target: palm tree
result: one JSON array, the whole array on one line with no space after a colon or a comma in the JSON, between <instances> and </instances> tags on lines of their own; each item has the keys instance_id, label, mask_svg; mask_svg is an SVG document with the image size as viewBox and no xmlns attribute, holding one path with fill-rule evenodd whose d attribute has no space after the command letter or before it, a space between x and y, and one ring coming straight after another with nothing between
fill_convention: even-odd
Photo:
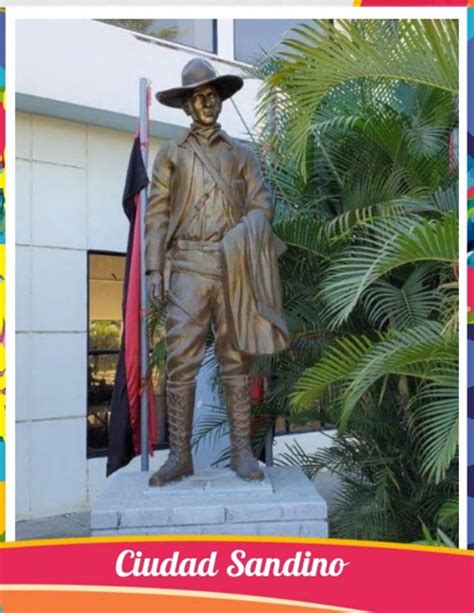
<instances>
[{"instance_id":1,"label":"palm tree","mask_svg":"<svg viewBox=\"0 0 474 613\"><path fill-rule=\"evenodd\" d=\"M289 351L260 365L263 372L272 372L272 385L263 409L274 415L309 415L338 426L338 438L329 450L307 454L295 445L279 461L301 464L311 476L326 465L341 476L342 487L332 523L333 533L339 536L413 541L442 527L452 539L456 536L457 463L457 263L458 259L457 198L457 170L449 148L450 135L457 124L457 23L451 20L356 21L322 22L297 28L298 39L290 37L283 52L265 60L251 72L263 79L259 107L261 134L260 153L275 196L277 215L274 230L290 247L281 264L287 316L293 340Z\"/></svg>"}]
</instances>

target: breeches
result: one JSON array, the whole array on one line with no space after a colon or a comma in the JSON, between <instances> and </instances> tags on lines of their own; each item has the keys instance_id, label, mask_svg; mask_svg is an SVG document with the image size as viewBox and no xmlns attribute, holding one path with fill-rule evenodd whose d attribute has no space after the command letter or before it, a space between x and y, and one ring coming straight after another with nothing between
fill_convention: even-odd
<instances>
[{"instance_id":1,"label":"breeches","mask_svg":"<svg viewBox=\"0 0 474 613\"><path fill-rule=\"evenodd\" d=\"M251 358L236 350L232 345L230 325L226 313L222 275L208 276L194 272L173 270L170 281L167 303L166 336L165 340L167 352L167 381L181 383L194 382L204 357L207 332L211 322L215 340L214 350L219 363L220 373L223 377L248 375L250 368Z\"/></svg>"}]
</instances>

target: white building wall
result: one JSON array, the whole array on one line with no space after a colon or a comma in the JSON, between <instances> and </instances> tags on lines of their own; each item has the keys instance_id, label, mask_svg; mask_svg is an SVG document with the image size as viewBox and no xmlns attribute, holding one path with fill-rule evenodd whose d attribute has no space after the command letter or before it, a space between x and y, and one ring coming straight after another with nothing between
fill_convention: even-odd
<instances>
[{"instance_id":1,"label":"white building wall","mask_svg":"<svg viewBox=\"0 0 474 613\"><path fill-rule=\"evenodd\" d=\"M105 480L105 458L86 461L87 369L87 250L97 250L125 252L129 224L121 209L121 197L133 135L98 127L36 115L17 113L17 196L16 200L17 254L17 371L16 384L17 454L17 518L22 519L75 511L88 508L90 500L103 487ZM152 158L160 141L155 139L151 146Z\"/></svg>"},{"instance_id":2,"label":"white building wall","mask_svg":"<svg viewBox=\"0 0 474 613\"><path fill-rule=\"evenodd\" d=\"M142 76L150 80L153 92L181 85L181 72L186 62L199 54L213 63L219 74L243 74L244 65L228 60L229 54L233 53L232 20L219 20L219 43L225 57L220 57L201 51L137 35L127 30L91 20L18 20L16 26L16 90L24 109L49 115L129 129L134 130L138 108L138 82ZM226 131L233 137L248 139L248 133L239 112L250 128L255 124L254 112L258 81L246 78L245 86L228 102L224 104L220 120ZM153 97L150 113L152 134L170 138L174 129L188 126L189 120L182 111L159 105ZM74 155L76 164L84 151L78 142ZM31 61L31 48L35 49L35 62Z\"/></svg>"}]
</instances>

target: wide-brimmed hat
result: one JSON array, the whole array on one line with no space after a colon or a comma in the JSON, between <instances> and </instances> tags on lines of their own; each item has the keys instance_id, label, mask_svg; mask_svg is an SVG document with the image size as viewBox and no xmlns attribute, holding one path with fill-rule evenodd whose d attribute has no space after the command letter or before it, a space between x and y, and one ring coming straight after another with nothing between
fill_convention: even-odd
<instances>
[{"instance_id":1,"label":"wide-brimmed hat","mask_svg":"<svg viewBox=\"0 0 474 613\"><path fill-rule=\"evenodd\" d=\"M167 106L175 108L181 108L184 100L189 93L198 87L205 85L213 85L219 93L222 100L229 98L239 90L243 85L243 79L236 75L225 75L219 76L214 68L207 60L200 58L195 58L187 63L182 70L182 86L162 91L156 93L156 97L159 102Z\"/></svg>"}]
</instances>

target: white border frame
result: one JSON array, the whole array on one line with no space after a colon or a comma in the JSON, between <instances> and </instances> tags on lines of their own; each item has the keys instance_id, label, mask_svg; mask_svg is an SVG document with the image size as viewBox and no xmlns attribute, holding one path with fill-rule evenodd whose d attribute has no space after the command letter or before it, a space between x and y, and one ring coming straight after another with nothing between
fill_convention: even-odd
<instances>
[{"instance_id":1,"label":"white border frame","mask_svg":"<svg viewBox=\"0 0 474 613\"><path fill-rule=\"evenodd\" d=\"M8 341L6 357L7 380L6 445L6 538L10 541L15 540L15 213L15 24L17 19L70 19L129 18L152 18L167 17L193 19L200 18L225 19L248 18L250 13L253 19L282 18L355 19L454 18L459 20L460 39L459 46L459 183L460 239L459 246L460 262L459 275L460 291L459 378L460 400L459 453L459 501L460 511L459 540L460 548L467 548L467 336L465 322L467 299L467 209L466 205L467 169L467 7L440 8L436 7L419 8L411 7L387 8L301 6L177 6L156 7L65 7L39 6L6 7L6 136L7 140L6 187L6 335Z\"/></svg>"}]
</instances>

